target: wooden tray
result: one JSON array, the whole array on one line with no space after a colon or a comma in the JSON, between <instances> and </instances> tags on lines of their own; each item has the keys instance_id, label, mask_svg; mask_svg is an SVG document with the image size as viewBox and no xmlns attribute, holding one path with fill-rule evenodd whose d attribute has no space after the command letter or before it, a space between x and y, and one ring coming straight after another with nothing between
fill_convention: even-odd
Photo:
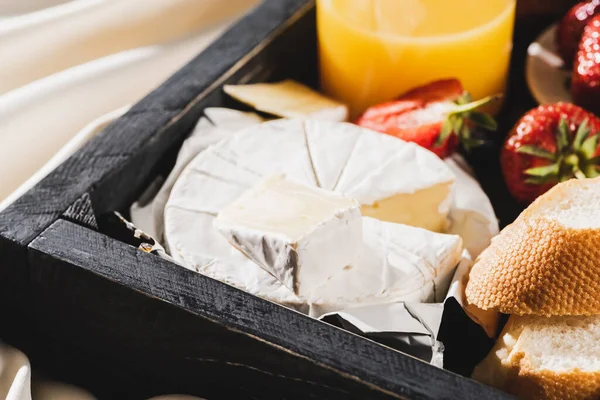
<instances>
[{"instance_id":1,"label":"wooden tray","mask_svg":"<svg viewBox=\"0 0 600 400\"><path fill-rule=\"evenodd\" d=\"M180 145L207 106L238 107L222 94L221 85L290 78L315 86L317 81L314 0L267 0L202 53L0 214L0 311L4 317L0 323L0 337L25 350L34 365L52 372L51 376L84 386L101 398L142 398L163 393L189 393L209 398L318 399L501 399L509 396L450 372L434 367L399 352L180 267L151 254L144 253L114 237L105 236L104 215L115 210L125 211L157 173L171 168ZM508 100L500 118L500 132L507 132L523 112L535 105L525 86L523 71L526 47L557 15L542 13L517 24ZM497 161L503 133L469 159L485 191L490 197L503 226L512 221L520 210L505 188ZM464 359L452 369L467 374L480 354L468 351L469 337L463 337L446 351L451 360Z\"/></svg>"}]
</instances>

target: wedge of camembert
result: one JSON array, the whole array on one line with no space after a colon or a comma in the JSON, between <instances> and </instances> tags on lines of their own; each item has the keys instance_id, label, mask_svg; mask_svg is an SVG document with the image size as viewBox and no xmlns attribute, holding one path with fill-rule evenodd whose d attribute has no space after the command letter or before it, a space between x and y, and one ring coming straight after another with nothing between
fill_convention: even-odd
<instances>
[{"instance_id":1,"label":"wedge of camembert","mask_svg":"<svg viewBox=\"0 0 600 400\"><path fill-rule=\"evenodd\" d=\"M214 223L216 227L230 243L258 265L277 278L285 286L299 296L308 297L318 287L358 259L362 249L362 221L359 203L355 200L336 193L288 179L279 173L267 179L246 192L232 204L220 211Z\"/></svg>"},{"instance_id":2,"label":"wedge of camembert","mask_svg":"<svg viewBox=\"0 0 600 400\"><path fill-rule=\"evenodd\" d=\"M386 222L363 216L363 227L364 235L362 257L313 291L309 300L311 316L315 316L352 307L383 304L402 301L413 302L441 302L444 298L462 254L463 248L462 239L457 235L443 234L401 224Z\"/></svg>"}]
</instances>

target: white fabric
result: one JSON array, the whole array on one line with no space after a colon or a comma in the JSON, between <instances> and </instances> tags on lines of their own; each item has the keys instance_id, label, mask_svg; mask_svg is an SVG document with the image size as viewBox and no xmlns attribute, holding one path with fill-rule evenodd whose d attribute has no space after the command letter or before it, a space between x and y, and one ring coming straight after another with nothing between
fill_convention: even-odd
<instances>
[{"instance_id":1,"label":"white fabric","mask_svg":"<svg viewBox=\"0 0 600 400\"><path fill-rule=\"evenodd\" d=\"M78 65L45 78L27 84L0 96L0 168L3 172L0 181L0 201L4 199L39 169L63 146L91 121L119 108L136 102L203 49L223 31L239 14L243 7L251 7L257 0L242 0L228 1L226 6L220 6L221 0L191 0L195 4L203 4L192 9L189 0L77 0L73 2L36 13L56 13L57 8L92 2L121 4L124 9L119 11L111 8L110 14L123 23L119 27L122 37L137 36L148 29L159 31L170 25L183 24L179 11L174 11L175 4L181 3L182 12L196 14L194 26L187 22L188 31L178 30L186 34L194 30L193 34L164 43L152 44L145 35L136 42L129 42L130 47L136 43L151 44L94 60L82 65ZM18 28L12 18L0 22L0 58L4 61L0 72L0 84L24 76L20 66L10 74L11 66L4 64L5 60L23 60L22 48L30 46L27 53L34 53L53 46L53 54L45 54L45 58L62 58L67 53L75 52L70 43L75 36L82 40L77 27L56 38L57 42L50 46L43 35L37 36L35 23L25 22ZM121 42L117 37L102 35L103 30L114 31L116 22L107 25L104 6L95 5L76 12L72 18L87 26L96 24L99 32L93 39L97 41ZM137 9L152 8L156 14L161 3L165 9L159 19L150 18L147 10L136 16ZM46 59L30 58L28 68L35 69ZM19 37L26 30L31 37L37 37L40 41L26 45L28 39ZM127 12L130 24L125 24L118 15ZM101 46L95 55L102 56L109 52ZM131 4L141 3L153 6L133 8ZM14 24L3 31L7 23ZM154 40L168 38L153 36ZM52 22L39 22L43 26ZM71 58L71 63L79 61Z\"/></svg>"},{"instance_id":2,"label":"white fabric","mask_svg":"<svg viewBox=\"0 0 600 400\"><path fill-rule=\"evenodd\" d=\"M244 10L252 0L227 0L226 4L217 0L76 0L6 22L0 28L0 57L2 64L0 71L0 94L30 82L76 65L126 50L167 42L194 33L200 28L205 28L228 19ZM26 2L30 0L14 0Z\"/></svg>"},{"instance_id":3,"label":"white fabric","mask_svg":"<svg viewBox=\"0 0 600 400\"><path fill-rule=\"evenodd\" d=\"M0 18L30 13L70 1L71 0L0 0Z\"/></svg>"},{"instance_id":4,"label":"white fabric","mask_svg":"<svg viewBox=\"0 0 600 400\"><path fill-rule=\"evenodd\" d=\"M124 114L131 106L127 105L104 115L88 124L72 138L39 169L15 190L2 201L0 201L0 212L31 188L38 182L63 162L79 148L101 131L117 118Z\"/></svg>"},{"instance_id":5,"label":"white fabric","mask_svg":"<svg viewBox=\"0 0 600 400\"><path fill-rule=\"evenodd\" d=\"M15 349L0 343L0 398L10 400L31 400L30 386L31 378L31 368L27 357L22 353Z\"/></svg>"}]
</instances>

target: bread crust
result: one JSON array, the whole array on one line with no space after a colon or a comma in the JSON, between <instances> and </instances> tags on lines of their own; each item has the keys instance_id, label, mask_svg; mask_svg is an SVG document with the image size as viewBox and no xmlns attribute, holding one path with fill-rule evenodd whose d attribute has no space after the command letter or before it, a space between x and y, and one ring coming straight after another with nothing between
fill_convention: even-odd
<instances>
[{"instance_id":1,"label":"bread crust","mask_svg":"<svg viewBox=\"0 0 600 400\"><path fill-rule=\"evenodd\" d=\"M571 180L556 186L538 199L517 218L514 223L508 226L493 240L491 244L477 259L470 273L466 291L467 301L484 310L493 309L507 314L524 315L600 315L600 229L586 228L572 228L564 226L544 214L544 206L553 200L555 196L563 196L576 185L583 184L578 180ZM585 180L587 184L600 184L600 178Z\"/></svg>"},{"instance_id":2,"label":"bread crust","mask_svg":"<svg viewBox=\"0 0 600 400\"><path fill-rule=\"evenodd\" d=\"M511 392L516 396L523 399L571 400L591 400L600 398L600 373L585 372L578 370L562 373L558 373L550 371L537 371L527 368L522 368L511 386Z\"/></svg>"},{"instance_id":3,"label":"bread crust","mask_svg":"<svg viewBox=\"0 0 600 400\"><path fill-rule=\"evenodd\" d=\"M498 374L504 377L505 381L487 381L482 375L478 366L472 377L481 382L505 391L521 399L560 400L590 400L600 398L600 372L595 373L578 370L558 373L546 370L534 370L523 353L513 355L516 362L507 365L500 363L496 364L505 371L495 370L485 371L485 377L494 374ZM494 356L493 352L487 357Z\"/></svg>"}]
</instances>

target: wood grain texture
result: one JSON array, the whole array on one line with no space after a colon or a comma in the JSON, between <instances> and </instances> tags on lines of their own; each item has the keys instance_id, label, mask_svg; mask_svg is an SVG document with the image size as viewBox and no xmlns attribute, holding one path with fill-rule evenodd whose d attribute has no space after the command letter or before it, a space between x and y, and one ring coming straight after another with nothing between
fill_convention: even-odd
<instances>
[{"instance_id":1,"label":"wood grain texture","mask_svg":"<svg viewBox=\"0 0 600 400\"><path fill-rule=\"evenodd\" d=\"M74 202L62 215L63 218L69 221L74 222L92 229L98 230L98 223L94 211L90 195L88 193L84 193L81 197Z\"/></svg>"},{"instance_id":2,"label":"wood grain texture","mask_svg":"<svg viewBox=\"0 0 600 400\"><path fill-rule=\"evenodd\" d=\"M98 353L94 355L122 361L118 365L149 374L199 394L209 393L216 398L226 395L247 398L332 398L341 398L488 399L509 398L501 393L398 352L196 273L70 222L59 220L32 242L30 248L31 277L37 321L46 335ZM206 381L194 381L194 377L210 376ZM169 365L157 372L156 365ZM265 393L267 387L275 389Z\"/></svg>"}]
</instances>

